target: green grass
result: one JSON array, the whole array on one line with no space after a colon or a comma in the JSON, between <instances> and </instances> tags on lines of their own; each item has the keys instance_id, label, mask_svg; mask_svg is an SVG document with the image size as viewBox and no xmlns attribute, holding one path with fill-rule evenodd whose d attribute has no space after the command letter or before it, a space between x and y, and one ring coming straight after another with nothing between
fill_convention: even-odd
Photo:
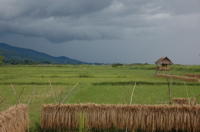
<instances>
[{"instance_id":1,"label":"green grass","mask_svg":"<svg viewBox=\"0 0 200 132\"><path fill-rule=\"evenodd\" d=\"M40 113L42 104L54 104L59 102L60 98L63 99L77 82L78 84L64 103L76 103L121 104L130 104L131 93L135 83L137 84L134 93L132 100L132 103L137 104L156 104L169 102L168 85L167 79L158 77L155 76L155 65L143 65L139 64L137 65L130 65L114 67L110 65L103 65L99 66L95 65L48 65L24 66L26 65L18 66L4 66L0 67L0 100L6 98L5 102L0 104L0 110L2 111L12 105L16 104L16 98L11 85L12 84L16 90L18 97L23 87L24 89L19 101L26 104L29 100L34 89L36 90L29 105L29 113L31 122L30 126L32 131L38 131L36 129L39 123ZM189 73L196 74L200 74L200 66L191 66L173 65L171 72L163 72L164 74L183 75ZM172 91L171 98L179 97L180 98L186 98L187 96L186 88L183 81L176 79L174 79L172 83ZM198 97L200 94L200 83L186 82L189 98ZM196 100L200 103L200 97Z\"/></svg>"}]
</instances>

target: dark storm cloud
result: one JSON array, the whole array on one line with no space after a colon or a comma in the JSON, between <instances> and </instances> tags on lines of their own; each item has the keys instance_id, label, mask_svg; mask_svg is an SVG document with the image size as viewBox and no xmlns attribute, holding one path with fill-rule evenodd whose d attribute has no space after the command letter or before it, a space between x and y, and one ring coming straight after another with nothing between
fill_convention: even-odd
<instances>
[{"instance_id":1,"label":"dark storm cloud","mask_svg":"<svg viewBox=\"0 0 200 132\"><path fill-rule=\"evenodd\" d=\"M1 35L5 34L9 35L10 34L18 34L26 36L39 37L43 37L51 41L56 42L61 42L75 40L88 40L116 38L114 37L116 36L109 33L111 28L99 27L89 23L85 23L85 19L81 17L87 16L89 14L93 14L102 10L106 8L110 5L112 1L104 0L98 1L100 0L56 0L58 1L52 0L45 1L37 0L32 1L22 0L15 1L13 0L4 0L0 2L0 33Z\"/></svg>"},{"instance_id":2,"label":"dark storm cloud","mask_svg":"<svg viewBox=\"0 0 200 132\"><path fill-rule=\"evenodd\" d=\"M164 0L44 0L46 1L38 0L0 0L0 35L5 35L16 34L24 36L28 36L38 38L44 38L52 42L60 43L61 42L76 40L87 40L108 39L119 38L125 36L129 33L134 35L159 34L159 30L154 29L162 29L163 25L174 27L177 27L169 22L172 20L177 21L178 24L184 17L177 18L176 16L184 14L185 15L199 13L200 9L199 7L200 1L198 0L178 0L174 1ZM183 22L183 26L185 26Z\"/></svg>"},{"instance_id":3,"label":"dark storm cloud","mask_svg":"<svg viewBox=\"0 0 200 132\"><path fill-rule=\"evenodd\" d=\"M0 14L2 19L19 19L28 17L32 17L32 19L37 18L59 17L74 16L79 16L83 14L92 13L99 11L105 8L111 4L111 1L107 0L100 0L102 1L96 0L48 0L44 1L38 0L12 0L1 0L1 12Z\"/></svg>"}]
</instances>

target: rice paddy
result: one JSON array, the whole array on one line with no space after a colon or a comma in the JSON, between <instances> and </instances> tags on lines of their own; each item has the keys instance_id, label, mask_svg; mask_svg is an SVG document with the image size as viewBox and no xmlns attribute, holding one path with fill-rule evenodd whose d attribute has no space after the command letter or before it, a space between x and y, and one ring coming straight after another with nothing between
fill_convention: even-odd
<instances>
[{"instance_id":1,"label":"rice paddy","mask_svg":"<svg viewBox=\"0 0 200 132\"><path fill-rule=\"evenodd\" d=\"M135 105L153 105L170 104L173 98L196 98L196 102L200 103L200 82L186 82L178 78L168 79L155 76L155 65L134 64L136 65L128 65L113 67L109 65L54 65L8 66L2 66L0 72L0 110L4 111L17 103L16 99L19 98L20 103L28 104L29 108L30 126L29 131L39 131L40 125L40 116L43 105L48 104L56 105L57 104L84 104L93 103L97 104L127 105L131 102ZM190 66L174 65L171 71L163 71L162 74L184 76L187 74L200 74L200 66ZM132 93L135 83L136 85L133 94Z\"/></svg>"}]
</instances>

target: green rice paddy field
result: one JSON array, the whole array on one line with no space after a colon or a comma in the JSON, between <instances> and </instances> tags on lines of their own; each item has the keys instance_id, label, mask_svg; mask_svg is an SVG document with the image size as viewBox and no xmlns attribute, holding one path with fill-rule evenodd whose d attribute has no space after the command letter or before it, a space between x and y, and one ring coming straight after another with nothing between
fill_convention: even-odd
<instances>
[{"instance_id":1,"label":"green rice paddy field","mask_svg":"<svg viewBox=\"0 0 200 132\"><path fill-rule=\"evenodd\" d=\"M0 101L5 100L0 103L0 110L2 111L15 104L18 97L20 102L26 104L30 101L29 105L30 127L33 130L36 125L39 124L40 114L42 104L55 104L61 102L65 97L64 103L87 103L110 104L130 104L131 94L135 84L136 84L132 100L132 104L154 104L169 103L174 98L197 98L197 103L200 103L200 82L187 82L177 79L168 79L155 76L155 65L134 64L132 65L118 66L114 67L111 65L52 65L10 66L0 66ZM186 74L200 74L200 66L198 65L193 66L179 65L173 65L171 71L161 72L164 74L168 74L184 76ZM169 86L171 89L171 96L169 96ZM14 90L16 91L17 97L16 96Z\"/></svg>"}]
</instances>

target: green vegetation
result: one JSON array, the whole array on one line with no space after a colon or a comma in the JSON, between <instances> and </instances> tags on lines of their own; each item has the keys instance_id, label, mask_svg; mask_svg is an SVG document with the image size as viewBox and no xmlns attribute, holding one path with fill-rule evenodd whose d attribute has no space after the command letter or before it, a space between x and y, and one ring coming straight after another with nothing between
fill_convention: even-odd
<instances>
[{"instance_id":1,"label":"green vegetation","mask_svg":"<svg viewBox=\"0 0 200 132\"><path fill-rule=\"evenodd\" d=\"M14 60L10 59L12 60L5 59L4 58L2 62L5 64L16 65L23 65L21 64L26 65L40 64L48 64L48 62L43 62L45 63L42 62L38 63L40 62L35 62L27 59L21 60Z\"/></svg>"},{"instance_id":2,"label":"green vegetation","mask_svg":"<svg viewBox=\"0 0 200 132\"><path fill-rule=\"evenodd\" d=\"M3 63L3 61L2 61L4 57L4 55L3 57L1 51L0 53L0 65L4 64Z\"/></svg>"},{"instance_id":3,"label":"green vegetation","mask_svg":"<svg viewBox=\"0 0 200 132\"><path fill-rule=\"evenodd\" d=\"M4 66L0 66L0 101L5 99L4 103L0 103L0 111L4 110L10 106L16 104L16 96L13 91L15 88L17 96L20 96L20 102L27 104L31 98L29 105L29 113L31 122L30 127L31 127L30 131L38 131L40 114L42 104L54 104L59 103L59 100L64 99L68 95L64 103L85 103L126 104L130 104L131 93L135 83L137 84L133 94L132 103L137 104L155 104L166 103L170 102L168 93L169 89L167 79L158 77L155 76L155 65L141 64L133 64L131 65L81 65L26 65ZM183 80L173 79L172 82L172 86L171 99L175 97L180 98L197 97L197 102L200 103L200 97L198 98L200 94L200 83L192 82L187 82L185 87ZM192 66L178 65L173 65L171 71L162 73L182 76L188 73L195 74L200 74L200 66L196 65ZM78 84L72 91L72 89L78 82ZM23 89L21 97L20 94Z\"/></svg>"}]
</instances>

